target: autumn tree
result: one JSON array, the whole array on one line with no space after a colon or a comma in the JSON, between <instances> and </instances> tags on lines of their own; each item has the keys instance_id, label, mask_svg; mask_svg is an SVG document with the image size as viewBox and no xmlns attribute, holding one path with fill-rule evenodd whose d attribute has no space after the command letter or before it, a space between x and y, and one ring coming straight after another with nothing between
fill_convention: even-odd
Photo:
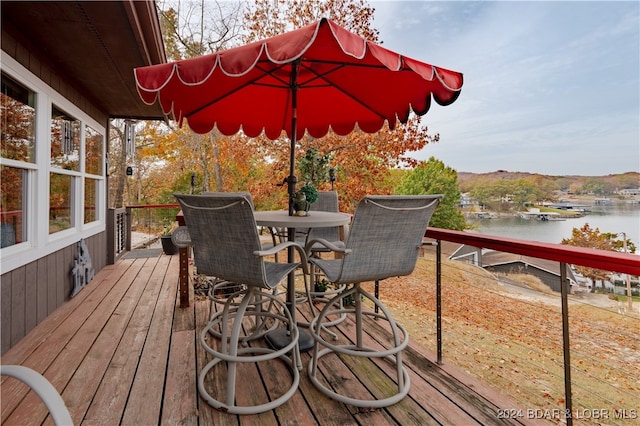
<instances>
[{"instance_id":1,"label":"autumn tree","mask_svg":"<svg viewBox=\"0 0 640 426\"><path fill-rule=\"evenodd\" d=\"M426 162L422 162L412 170L408 171L403 178L399 186L395 189L395 193L409 195L436 194L443 194L443 198L440 203L431 219L429 226L440 228L456 230L464 230L466 226L465 218L458 208L460 200L460 193L457 181L457 172L452 168L447 166L441 161L433 157Z\"/></svg>"},{"instance_id":2,"label":"autumn tree","mask_svg":"<svg viewBox=\"0 0 640 426\"><path fill-rule=\"evenodd\" d=\"M630 239L626 237L626 233L605 233L602 235L610 241L612 250L624 253L636 253L636 246L634 242Z\"/></svg>"},{"instance_id":3,"label":"autumn tree","mask_svg":"<svg viewBox=\"0 0 640 426\"><path fill-rule=\"evenodd\" d=\"M244 38L245 43L251 42L270 37L310 24L324 17L329 18L345 28L371 41L379 43L379 31L372 27L373 16L375 9L369 5L368 0L310 0L306 1L290 0L254 0L252 4L248 5L244 15L246 31Z\"/></svg>"},{"instance_id":4,"label":"autumn tree","mask_svg":"<svg viewBox=\"0 0 640 426\"><path fill-rule=\"evenodd\" d=\"M605 233L601 233L599 228L592 229L587 222L580 228L573 228L571 238L561 240L561 244L580 247L585 247L594 249L616 251L618 245L613 242L616 234ZM594 291L599 280L604 291L604 281L608 279L611 274L607 271L580 265L576 265L575 268L580 273L591 280L593 284L592 291Z\"/></svg>"},{"instance_id":5,"label":"autumn tree","mask_svg":"<svg viewBox=\"0 0 640 426\"><path fill-rule=\"evenodd\" d=\"M235 146L231 143L222 141L222 136L214 131L204 135L195 134L188 127L178 128L176 123L141 122L137 123L136 156L127 160L124 146L123 121L113 120L110 138L111 182L112 205L119 206L130 203L174 202L172 192L185 192L185 182L189 182L186 190L190 191L191 175L196 174L197 192L216 190L232 190L224 187L223 162L234 156L237 164L245 157L237 156L237 149L225 150L224 146ZM240 12L244 4L236 2L214 2L210 1L192 2L161 1L157 3L167 59L173 61L202 55L230 47L240 42L238 35L241 29ZM127 177L125 171L127 166L133 166L134 177ZM235 172L239 174L243 172L236 167ZM249 169L247 165L240 169Z\"/></svg>"},{"instance_id":6,"label":"autumn tree","mask_svg":"<svg viewBox=\"0 0 640 426\"><path fill-rule=\"evenodd\" d=\"M107 173L110 177L109 181L110 207L119 208L125 206L124 195L126 180L126 155L124 129L124 124L123 120L112 120L109 127L108 142L108 168Z\"/></svg>"},{"instance_id":7,"label":"autumn tree","mask_svg":"<svg viewBox=\"0 0 640 426\"><path fill-rule=\"evenodd\" d=\"M23 161L33 161L35 154L35 108L29 105L28 95L18 92L9 95L0 92L0 116L2 120L0 124L0 156L4 159ZM0 213L4 211L21 210L23 201L21 192L15 190L22 187L22 183L25 178L23 169L3 165L0 168ZM5 76L2 75L3 85L5 84ZM6 217L2 216L3 222Z\"/></svg>"},{"instance_id":8,"label":"autumn tree","mask_svg":"<svg viewBox=\"0 0 640 426\"><path fill-rule=\"evenodd\" d=\"M203 1L197 2L177 2L166 1L160 3L160 18L168 59L174 61L208 54L233 47L240 43L242 2ZM229 152L224 148L233 145L225 141L225 137L215 130L203 135L192 132L187 125L180 129L174 128L176 140L183 144L182 153L192 159L191 170L185 172L190 175L196 173L202 191L229 191L233 185L226 185L222 170L225 159L236 155L236 150ZM234 157L238 163L242 158Z\"/></svg>"},{"instance_id":9,"label":"autumn tree","mask_svg":"<svg viewBox=\"0 0 640 426\"><path fill-rule=\"evenodd\" d=\"M245 5L241 2L218 1L206 0L184 2L167 0L157 1L158 10L167 60L172 61L195 57L219 51L239 44L243 23L241 19L241 13Z\"/></svg>"}]
</instances>

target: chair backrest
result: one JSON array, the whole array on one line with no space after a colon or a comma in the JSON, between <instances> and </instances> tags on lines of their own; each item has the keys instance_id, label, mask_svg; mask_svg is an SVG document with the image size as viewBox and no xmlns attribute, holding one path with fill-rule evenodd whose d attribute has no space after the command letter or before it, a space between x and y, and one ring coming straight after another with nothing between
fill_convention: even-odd
<instances>
[{"instance_id":1,"label":"chair backrest","mask_svg":"<svg viewBox=\"0 0 640 426\"><path fill-rule=\"evenodd\" d=\"M174 194L181 206L193 246L195 263L199 273L251 286L271 287L278 284L267 282L264 260L253 253L262 249L250 199L245 195L229 193L216 193L211 195L194 195Z\"/></svg>"},{"instance_id":2,"label":"chair backrest","mask_svg":"<svg viewBox=\"0 0 640 426\"><path fill-rule=\"evenodd\" d=\"M318 191L318 198L315 203L311 204L310 211L322 211L337 212L339 211L338 202L338 196L337 191Z\"/></svg>"},{"instance_id":3,"label":"chair backrest","mask_svg":"<svg viewBox=\"0 0 640 426\"><path fill-rule=\"evenodd\" d=\"M252 209L256 210L252 199L251 193L247 191L241 191L239 192L202 192L201 196L202 195L211 196L243 196L250 202Z\"/></svg>"},{"instance_id":4,"label":"chair backrest","mask_svg":"<svg viewBox=\"0 0 640 426\"><path fill-rule=\"evenodd\" d=\"M337 212L339 211L338 202L338 196L337 191L319 191L317 201L311 205L310 211L318 211ZM330 241L338 241L340 238L340 227L325 227L321 228L309 229L309 238L321 238Z\"/></svg>"},{"instance_id":5,"label":"chair backrest","mask_svg":"<svg viewBox=\"0 0 640 426\"><path fill-rule=\"evenodd\" d=\"M340 276L336 282L347 283L380 280L394 276L402 276L411 274L415 267L422 241L432 215L443 195L418 195L416 196L367 196L361 200L355 212L345 247L352 250L350 254L344 256Z\"/></svg>"}]
</instances>

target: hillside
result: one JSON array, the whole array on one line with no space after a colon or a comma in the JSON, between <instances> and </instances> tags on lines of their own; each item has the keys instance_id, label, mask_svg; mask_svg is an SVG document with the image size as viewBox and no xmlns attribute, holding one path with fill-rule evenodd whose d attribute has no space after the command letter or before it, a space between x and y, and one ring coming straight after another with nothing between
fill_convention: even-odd
<instances>
[{"instance_id":1,"label":"hillside","mask_svg":"<svg viewBox=\"0 0 640 426\"><path fill-rule=\"evenodd\" d=\"M531 180L541 182L553 182L561 190L571 191L577 189L584 189L588 191L605 194L614 192L621 189L629 189L640 188L640 172L629 172L622 174L614 174L603 176L554 176L523 172L514 172L503 170L499 170L494 172L484 173L457 172L459 186L463 192L468 191L472 187L479 183L494 183L500 181L512 181L520 179Z\"/></svg>"}]
</instances>

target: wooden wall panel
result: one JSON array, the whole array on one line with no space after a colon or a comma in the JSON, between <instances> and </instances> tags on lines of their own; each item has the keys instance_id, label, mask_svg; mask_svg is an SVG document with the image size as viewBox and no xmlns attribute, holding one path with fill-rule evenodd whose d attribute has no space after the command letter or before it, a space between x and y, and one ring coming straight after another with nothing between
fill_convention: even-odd
<instances>
[{"instance_id":1,"label":"wooden wall panel","mask_svg":"<svg viewBox=\"0 0 640 426\"><path fill-rule=\"evenodd\" d=\"M25 330L31 330L38 324L37 315L37 262L33 262L25 266Z\"/></svg>"},{"instance_id":2,"label":"wooden wall panel","mask_svg":"<svg viewBox=\"0 0 640 426\"><path fill-rule=\"evenodd\" d=\"M1 329L0 349L2 354L9 349L57 308L69 300L74 287L72 273L73 263L77 256L77 243L31 263L4 274L0 277ZM95 274L106 265L107 240L105 231L91 237L86 240Z\"/></svg>"},{"instance_id":3,"label":"wooden wall panel","mask_svg":"<svg viewBox=\"0 0 640 426\"><path fill-rule=\"evenodd\" d=\"M48 281L47 258L42 258L36 261L37 265L37 294L36 301L37 323L39 323L48 316Z\"/></svg>"},{"instance_id":4,"label":"wooden wall panel","mask_svg":"<svg viewBox=\"0 0 640 426\"><path fill-rule=\"evenodd\" d=\"M64 80L60 74L56 71L56 67L49 62L32 53L29 46L30 42L22 37L20 40L16 39L12 32L2 30L0 39L2 47L7 53L44 82L58 92L62 94L68 99L100 123L106 123L109 117L87 98L83 93L79 91L77 86Z\"/></svg>"},{"instance_id":5,"label":"wooden wall panel","mask_svg":"<svg viewBox=\"0 0 640 426\"><path fill-rule=\"evenodd\" d=\"M47 263L47 280L47 307L48 315L52 313L57 306L57 293L55 283L57 277L56 252L46 257Z\"/></svg>"},{"instance_id":6,"label":"wooden wall panel","mask_svg":"<svg viewBox=\"0 0 640 426\"><path fill-rule=\"evenodd\" d=\"M65 284L65 274L67 267L65 260L65 252L67 248L61 250L56 253L56 274L54 282L52 283L55 288L55 306L57 307L61 305L65 300L64 288Z\"/></svg>"},{"instance_id":7,"label":"wooden wall panel","mask_svg":"<svg viewBox=\"0 0 640 426\"><path fill-rule=\"evenodd\" d=\"M64 249L0 276L1 298L1 328L0 349L3 354L13 345L69 298L74 287L71 271L77 254L77 245L73 244ZM19 40L2 28L1 46L3 50L44 82L66 97L100 123L107 123L108 117L91 102L73 85L63 80L51 64L34 55L27 46L29 42L25 39ZM92 260L92 265L96 273L107 264L106 232L102 232L86 240Z\"/></svg>"},{"instance_id":8,"label":"wooden wall panel","mask_svg":"<svg viewBox=\"0 0 640 426\"><path fill-rule=\"evenodd\" d=\"M4 353L57 308L69 299L74 286L71 271L77 252L77 244L72 245L0 276L1 318L0 333L0 353ZM32 54L28 39L17 38L3 28L0 42L3 50L44 82L66 97L100 123L107 123L109 117L79 91L78 87L63 80L55 70L55 65L40 60L37 55ZM107 264L107 246L106 233L102 232L87 239L88 245L93 267L96 273Z\"/></svg>"},{"instance_id":9,"label":"wooden wall panel","mask_svg":"<svg viewBox=\"0 0 640 426\"><path fill-rule=\"evenodd\" d=\"M64 303L64 301L69 300L71 294L74 287L73 280L72 272L74 259L76 258L77 254L77 245L72 245L74 246L69 246L63 251L64 255L64 260L62 265L64 269L63 270L61 275L62 281L62 300L60 304Z\"/></svg>"},{"instance_id":10,"label":"wooden wall panel","mask_svg":"<svg viewBox=\"0 0 640 426\"><path fill-rule=\"evenodd\" d=\"M7 273L2 276L0 280L0 347L1 353L5 353L11 346L11 320L12 312L11 299L12 277L12 273Z\"/></svg>"},{"instance_id":11,"label":"wooden wall panel","mask_svg":"<svg viewBox=\"0 0 640 426\"><path fill-rule=\"evenodd\" d=\"M11 271L12 278L11 287L11 306L12 310L11 327L11 345L15 344L26 334L25 321L25 305L26 307L25 290L26 268L24 266Z\"/></svg>"}]
</instances>

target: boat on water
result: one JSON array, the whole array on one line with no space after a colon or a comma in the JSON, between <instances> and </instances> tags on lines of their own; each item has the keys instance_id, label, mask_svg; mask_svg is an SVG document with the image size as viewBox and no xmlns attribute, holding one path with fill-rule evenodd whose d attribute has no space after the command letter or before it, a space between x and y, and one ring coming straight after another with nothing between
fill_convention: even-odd
<instances>
[{"instance_id":1,"label":"boat on water","mask_svg":"<svg viewBox=\"0 0 640 426\"><path fill-rule=\"evenodd\" d=\"M467 213L467 217L470 217L476 219L493 219L498 217L496 213L484 211L480 212L471 212Z\"/></svg>"},{"instance_id":2,"label":"boat on water","mask_svg":"<svg viewBox=\"0 0 640 426\"><path fill-rule=\"evenodd\" d=\"M551 221L562 221L567 219L559 213L555 212L542 212L538 209L531 209L526 212L519 212L517 216L521 219L526 220Z\"/></svg>"}]
</instances>

